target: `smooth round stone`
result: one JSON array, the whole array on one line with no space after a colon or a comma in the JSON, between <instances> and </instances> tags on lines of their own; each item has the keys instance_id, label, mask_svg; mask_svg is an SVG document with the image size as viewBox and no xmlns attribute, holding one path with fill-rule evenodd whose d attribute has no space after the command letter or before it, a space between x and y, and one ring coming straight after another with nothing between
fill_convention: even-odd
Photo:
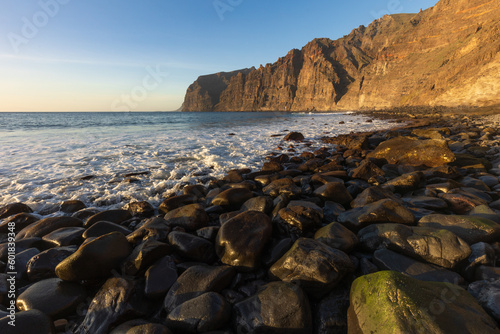
<instances>
[{"instance_id":1,"label":"smooth round stone","mask_svg":"<svg viewBox=\"0 0 500 334\"><path fill-rule=\"evenodd\" d=\"M273 200L271 197L267 196L258 196L260 197L255 197L248 200L242 205L241 210L242 211L259 211L264 213L269 214L272 212L273 208Z\"/></svg>"},{"instance_id":2,"label":"smooth round stone","mask_svg":"<svg viewBox=\"0 0 500 334\"><path fill-rule=\"evenodd\" d=\"M86 208L86 206L82 201L78 200L69 200L71 201L66 201L60 204L60 211L64 212L65 213L74 213L81 210Z\"/></svg>"},{"instance_id":3,"label":"smooth round stone","mask_svg":"<svg viewBox=\"0 0 500 334\"><path fill-rule=\"evenodd\" d=\"M120 263L128 257L132 249L126 238L122 233L114 232L95 239L87 244L82 246L73 254L61 262L56 268L56 275L60 278L67 281L75 281L102 278L109 276L114 268L118 267Z\"/></svg>"},{"instance_id":4,"label":"smooth round stone","mask_svg":"<svg viewBox=\"0 0 500 334\"><path fill-rule=\"evenodd\" d=\"M15 268L14 272L16 272L16 278L18 279L25 278L27 273L28 265L29 261L35 256L41 252L37 249L35 248L31 248L16 254L15 259Z\"/></svg>"},{"instance_id":5,"label":"smooth round stone","mask_svg":"<svg viewBox=\"0 0 500 334\"><path fill-rule=\"evenodd\" d=\"M249 190L244 188L232 188L222 192L213 199L211 203L213 205L219 205L224 207L228 207L238 209L248 200L253 197L253 193Z\"/></svg>"},{"instance_id":6,"label":"smooth round stone","mask_svg":"<svg viewBox=\"0 0 500 334\"><path fill-rule=\"evenodd\" d=\"M52 217L43 219L36 222L28 226L19 232L16 237L16 240L20 240L26 238L38 237L42 237L58 229L66 227L82 227L83 222L79 219L71 217L66 217Z\"/></svg>"},{"instance_id":7,"label":"smooth round stone","mask_svg":"<svg viewBox=\"0 0 500 334\"><path fill-rule=\"evenodd\" d=\"M348 206L352 199L351 194L347 190L343 183L335 182L330 182L315 190L314 194L325 199L326 200L338 203L344 206Z\"/></svg>"},{"instance_id":8,"label":"smooth round stone","mask_svg":"<svg viewBox=\"0 0 500 334\"><path fill-rule=\"evenodd\" d=\"M25 204L23 203L12 203L14 204L9 204L0 208L0 219L2 219L7 218L16 214L23 213L23 212L27 213L31 213L33 212L31 208Z\"/></svg>"},{"instance_id":9,"label":"smooth round stone","mask_svg":"<svg viewBox=\"0 0 500 334\"><path fill-rule=\"evenodd\" d=\"M216 250L217 254L223 263L236 267L240 270L249 271L256 269L260 265L261 255L267 242L271 236L272 230L272 223L270 218L264 213L257 211L246 211L231 219L223 225L221 227L217 236L216 243Z\"/></svg>"},{"instance_id":10,"label":"smooth round stone","mask_svg":"<svg viewBox=\"0 0 500 334\"><path fill-rule=\"evenodd\" d=\"M302 189L295 184L292 179L288 178L281 178L283 179L274 180L263 188L263 193L270 196L275 197L283 194L292 197L297 197L302 193Z\"/></svg>"},{"instance_id":11,"label":"smooth round stone","mask_svg":"<svg viewBox=\"0 0 500 334\"><path fill-rule=\"evenodd\" d=\"M39 218L29 213L18 213L4 220L0 225L0 233L8 233L9 231L9 223L14 223L15 225L15 229L16 233L17 233L26 227L34 223L39 220Z\"/></svg>"},{"instance_id":12,"label":"smooth round stone","mask_svg":"<svg viewBox=\"0 0 500 334\"><path fill-rule=\"evenodd\" d=\"M106 221L101 221L94 224L86 230L83 234L83 238L88 239L88 238L97 237L114 232L118 232L124 235L129 235L132 231L118 224Z\"/></svg>"},{"instance_id":13,"label":"smooth round stone","mask_svg":"<svg viewBox=\"0 0 500 334\"><path fill-rule=\"evenodd\" d=\"M208 226L209 218L202 205L198 204L189 204L173 210L169 211L164 217L167 222L169 226L176 226L181 227L189 231L193 231Z\"/></svg>"},{"instance_id":14,"label":"smooth round stone","mask_svg":"<svg viewBox=\"0 0 500 334\"><path fill-rule=\"evenodd\" d=\"M140 319L134 319L136 320L131 320L124 323L113 329L109 334L170 334L172 333L168 328L163 325L155 323L148 323L147 321Z\"/></svg>"},{"instance_id":15,"label":"smooth round stone","mask_svg":"<svg viewBox=\"0 0 500 334\"><path fill-rule=\"evenodd\" d=\"M184 332L197 333L202 333L219 329L224 327L229 320L231 315L231 307L220 294L213 292L209 292L185 302L177 307L167 316L166 325L171 328Z\"/></svg>"},{"instance_id":16,"label":"smooth round stone","mask_svg":"<svg viewBox=\"0 0 500 334\"><path fill-rule=\"evenodd\" d=\"M206 187L202 185L188 185L182 189L183 195L193 195L199 198L203 198L206 196L208 192Z\"/></svg>"},{"instance_id":17,"label":"smooth round stone","mask_svg":"<svg viewBox=\"0 0 500 334\"><path fill-rule=\"evenodd\" d=\"M86 208L81 210L80 210L72 214L72 217L80 219L83 221L84 221L90 217L100 212L98 209L94 208Z\"/></svg>"},{"instance_id":18,"label":"smooth round stone","mask_svg":"<svg viewBox=\"0 0 500 334\"><path fill-rule=\"evenodd\" d=\"M60 247L80 244L82 240L82 235L85 231L85 229L81 227L68 227L64 228L61 228L54 231L42 237L42 239L53 244L58 247Z\"/></svg>"},{"instance_id":19,"label":"smooth round stone","mask_svg":"<svg viewBox=\"0 0 500 334\"><path fill-rule=\"evenodd\" d=\"M66 258L72 254L77 250L77 246L71 246L69 247L64 247L52 248L36 255L32 257L28 263L27 267L27 271L28 279L33 282L38 281L44 279L56 277L55 270L56 266Z\"/></svg>"},{"instance_id":20,"label":"smooth round stone","mask_svg":"<svg viewBox=\"0 0 500 334\"><path fill-rule=\"evenodd\" d=\"M119 224L123 222L132 218L132 216L129 211L125 210L109 210L100 212L88 218L85 222L84 227L88 228L98 222L102 221L106 221L114 223Z\"/></svg>"},{"instance_id":21,"label":"smooth round stone","mask_svg":"<svg viewBox=\"0 0 500 334\"><path fill-rule=\"evenodd\" d=\"M352 232L341 224L336 222L334 222L318 230L314 235L314 239L324 244L333 248L341 250L345 252L349 252L359 243L357 236Z\"/></svg>"},{"instance_id":22,"label":"smooth round stone","mask_svg":"<svg viewBox=\"0 0 500 334\"><path fill-rule=\"evenodd\" d=\"M209 264L213 263L216 260L214 244L207 240L187 233L181 232L171 232L168 236L169 243L172 245L176 252L178 254L182 257L193 261L197 261Z\"/></svg>"},{"instance_id":23,"label":"smooth round stone","mask_svg":"<svg viewBox=\"0 0 500 334\"><path fill-rule=\"evenodd\" d=\"M166 214L170 211L174 210L183 206L196 203L199 199L197 197L191 194L187 195L182 195L171 197L167 199L166 199L160 204L159 208L159 212L165 214Z\"/></svg>"},{"instance_id":24,"label":"smooth round stone","mask_svg":"<svg viewBox=\"0 0 500 334\"><path fill-rule=\"evenodd\" d=\"M42 312L35 309L23 312L19 312L15 314L15 328L8 324L12 319L8 316L0 319L0 333L4 334L29 334L33 333L40 334L56 334L53 324L52 320L49 316Z\"/></svg>"},{"instance_id":25,"label":"smooth round stone","mask_svg":"<svg viewBox=\"0 0 500 334\"><path fill-rule=\"evenodd\" d=\"M76 308L86 297L85 289L78 284L63 281L58 278L51 278L35 283L18 296L16 303L19 310L24 311L35 309L40 310L54 319L57 319L69 315L76 310Z\"/></svg>"},{"instance_id":26,"label":"smooth round stone","mask_svg":"<svg viewBox=\"0 0 500 334\"><path fill-rule=\"evenodd\" d=\"M175 263L172 257L168 256L165 256L153 265L146 271L145 276L145 293L148 298L155 299L159 299L164 297L171 287L176 281L178 277L177 270Z\"/></svg>"},{"instance_id":27,"label":"smooth round stone","mask_svg":"<svg viewBox=\"0 0 500 334\"><path fill-rule=\"evenodd\" d=\"M131 215L135 217L148 218L154 216L155 212L154 208L150 203L145 201L140 201L142 202L135 202L129 203L127 208Z\"/></svg>"},{"instance_id":28,"label":"smooth round stone","mask_svg":"<svg viewBox=\"0 0 500 334\"><path fill-rule=\"evenodd\" d=\"M130 255L122 264L122 272L127 275L136 275L145 271L148 267L161 258L166 255L171 253L171 248L168 244L151 239L147 239L147 240L143 242L136 246Z\"/></svg>"}]
</instances>

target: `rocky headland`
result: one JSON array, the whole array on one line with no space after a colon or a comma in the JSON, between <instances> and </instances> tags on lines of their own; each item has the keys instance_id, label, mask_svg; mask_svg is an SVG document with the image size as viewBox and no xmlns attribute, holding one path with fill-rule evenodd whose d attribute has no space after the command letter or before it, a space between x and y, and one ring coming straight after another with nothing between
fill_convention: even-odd
<instances>
[{"instance_id":1,"label":"rocky headland","mask_svg":"<svg viewBox=\"0 0 500 334\"><path fill-rule=\"evenodd\" d=\"M333 111L369 109L388 109L409 106L429 107L486 106L500 105L500 2L492 0L441 0L433 7L416 14L404 14L388 15L376 20L367 27L361 26L338 40L323 38L314 39L300 50L295 49L272 64L238 71L201 76L188 88L182 110L189 111Z\"/></svg>"},{"instance_id":2,"label":"rocky headland","mask_svg":"<svg viewBox=\"0 0 500 334\"><path fill-rule=\"evenodd\" d=\"M61 202L59 214L48 218L37 216L26 204L14 203L0 208L0 309L0 333L103 333L490 333L500 333L500 270L497 266L500 258L500 116L449 115L442 117L412 111L413 123L404 113L401 125L391 130L322 138L335 147L295 154L294 147L311 145L300 133L290 132L282 139L281 154L270 155L260 170L230 170L224 178L206 185L196 184L188 185L156 207L147 202L130 203L122 209L101 211L78 201ZM15 244L15 257L9 245L9 236ZM9 324L15 318L16 328Z\"/></svg>"}]
</instances>

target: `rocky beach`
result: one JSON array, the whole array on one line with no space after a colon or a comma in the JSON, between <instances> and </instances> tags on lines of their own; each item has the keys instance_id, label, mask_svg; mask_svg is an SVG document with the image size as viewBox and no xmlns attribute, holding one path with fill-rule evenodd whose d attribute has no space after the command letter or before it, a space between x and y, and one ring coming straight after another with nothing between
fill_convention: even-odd
<instances>
[{"instance_id":1,"label":"rocky beach","mask_svg":"<svg viewBox=\"0 0 500 334\"><path fill-rule=\"evenodd\" d=\"M404 111L369 114L401 119L393 129L323 138L325 148L297 153L299 147L307 148L311 144L301 133L290 131L280 143L281 153L270 155L259 170L242 169L228 170L225 176L206 185L191 184L170 195L157 208L146 201L129 203L120 209L102 211L75 200L61 202L58 215L43 218L23 203L12 203L0 209L0 333L113 333L500 333L500 270L496 266L500 257L500 117L492 110L483 113L471 112Z\"/></svg>"}]
</instances>

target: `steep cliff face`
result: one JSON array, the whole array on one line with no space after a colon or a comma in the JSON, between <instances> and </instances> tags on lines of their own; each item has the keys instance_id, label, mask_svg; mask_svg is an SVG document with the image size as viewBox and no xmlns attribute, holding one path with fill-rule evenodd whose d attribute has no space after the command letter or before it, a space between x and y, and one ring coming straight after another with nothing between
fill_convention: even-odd
<instances>
[{"instance_id":1,"label":"steep cliff face","mask_svg":"<svg viewBox=\"0 0 500 334\"><path fill-rule=\"evenodd\" d=\"M405 106L483 106L500 104L500 0L442 0L435 6L417 14L401 14L385 16L366 27L361 26L342 38L335 41L325 38L313 40L300 50L294 49L274 64L228 73L221 73L201 77L190 86L186 95L183 111L268 111L272 110L299 111L357 110L367 108L387 108Z\"/></svg>"}]
</instances>

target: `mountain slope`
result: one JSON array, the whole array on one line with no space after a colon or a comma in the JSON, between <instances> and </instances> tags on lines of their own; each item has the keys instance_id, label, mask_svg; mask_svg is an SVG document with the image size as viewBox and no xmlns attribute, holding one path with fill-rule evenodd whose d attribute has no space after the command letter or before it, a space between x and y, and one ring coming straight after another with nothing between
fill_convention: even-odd
<instances>
[{"instance_id":1,"label":"mountain slope","mask_svg":"<svg viewBox=\"0 0 500 334\"><path fill-rule=\"evenodd\" d=\"M342 38L334 41L326 38L316 39L310 42L300 50L294 49L274 64L228 73L221 73L201 77L189 87L183 107L183 111L266 111L279 110L288 111L381 109L405 106L484 106L500 104L500 2L496 0L442 0L434 6L417 14L387 15L373 22L367 27L361 26Z\"/></svg>"}]
</instances>

